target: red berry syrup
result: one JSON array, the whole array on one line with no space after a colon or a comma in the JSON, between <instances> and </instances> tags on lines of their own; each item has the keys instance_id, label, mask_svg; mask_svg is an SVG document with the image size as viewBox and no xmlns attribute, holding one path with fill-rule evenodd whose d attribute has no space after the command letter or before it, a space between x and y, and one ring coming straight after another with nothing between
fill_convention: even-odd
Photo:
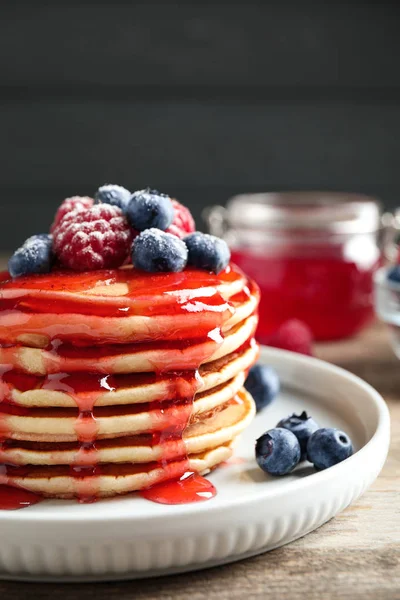
<instances>
[{"instance_id":1,"label":"red berry syrup","mask_svg":"<svg viewBox=\"0 0 400 600\"><path fill-rule=\"evenodd\" d=\"M303 247L291 247L275 252L245 249L237 249L232 252L232 259L259 284L261 292L257 338L261 343L268 344L270 337L282 324L291 319L297 319L305 323L311 330L315 340L331 340L343 338L354 334L373 318L373 275L379 265L379 258L375 256L358 262L344 256L340 247L316 246L305 252Z\"/></svg>"},{"instance_id":2,"label":"red berry syrup","mask_svg":"<svg viewBox=\"0 0 400 600\"><path fill-rule=\"evenodd\" d=\"M42 500L41 496L23 489L6 485L0 485L0 510L15 510L27 507L36 504Z\"/></svg>"},{"instance_id":3,"label":"red berry syrup","mask_svg":"<svg viewBox=\"0 0 400 600\"><path fill-rule=\"evenodd\" d=\"M157 484L150 488L141 491L140 494L143 498L162 504L179 504L199 502L211 499L216 496L217 491L213 484L203 477L195 473L189 472L185 472L179 479Z\"/></svg>"},{"instance_id":4,"label":"red berry syrup","mask_svg":"<svg viewBox=\"0 0 400 600\"><path fill-rule=\"evenodd\" d=\"M189 336L186 330L180 338L175 328L150 341L130 345L137 350L152 347L168 350L154 365L154 373L111 376L104 368L104 356L112 364L127 348L126 344L118 346L111 340L98 347L90 336L86 340L81 331L63 338L63 333L48 327L47 317L34 332L48 338L48 377L38 377L25 374L2 364L0 383L0 436L5 448L14 435L8 426L8 414L33 414L36 409L17 406L13 400L13 390L45 389L63 392L72 398L77 408L75 431L78 444L75 459L69 470L75 481L74 492L80 502L92 502L98 497L102 469L110 472L111 465L102 466L99 455L98 431L96 402L102 393L123 387L161 382L166 395L146 405L129 406L130 410L147 410L152 419L151 445L162 449L157 467L163 472L155 486L141 492L145 498L168 504L201 501L214 497L216 490L207 480L190 471L190 463L183 436L191 417L195 395L201 383L198 369L203 362L212 355L223 340L222 325L235 311L235 306L249 298L249 289L256 290L238 269L230 267L217 276L202 271L188 270L182 273L153 275L125 269L83 273L54 273L50 275L22 277L12 282L6 273L0 279L0 315L4 317L0 332L0 343L5 347L10 345L9 333L21 317L46 313L72 313L124 318L132 313L147 316L197 314L196 325ZM16 487L12 477L34 477L37 469L3 463L0 467L0 508L20 508L37 502L41 497ZM120 283L128 291L121 295L91 295L90 290ZM242 290L229 302L223 299L216 286L234 284ZM101 321L93 337L101 343ZM19 346L12 346L9 351L18 353ZM75 372L62 368L73 365Z\"/></svg>"}]
</instances>

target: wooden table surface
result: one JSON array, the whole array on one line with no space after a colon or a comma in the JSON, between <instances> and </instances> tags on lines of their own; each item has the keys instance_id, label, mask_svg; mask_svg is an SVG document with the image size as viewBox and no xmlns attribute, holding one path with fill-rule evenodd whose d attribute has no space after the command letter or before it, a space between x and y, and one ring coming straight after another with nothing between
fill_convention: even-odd
<instances>
[{"instance_id":1,"label":"wooden table surface","mask_svg":"<svg viewBox=\"0 0 400 600\"><path fill-rule=\"evenodd\" d=\"M392 421L392 437L390 454L382 473L370 490L358 501L324 526L291 544L257 557L205 571L150 580L101 584L40 584L0 582L0 598L18 600L53 600L58 597L64 600L139 600L143 599L200 600L267 599L340 600L379 600L400 599L400 364L391 351L383 326L375 325L355 339L339 343L319 345L316 349L317 356L333 362L357 374L378 389L389 405Z\"/></svg>"}]
</instances>

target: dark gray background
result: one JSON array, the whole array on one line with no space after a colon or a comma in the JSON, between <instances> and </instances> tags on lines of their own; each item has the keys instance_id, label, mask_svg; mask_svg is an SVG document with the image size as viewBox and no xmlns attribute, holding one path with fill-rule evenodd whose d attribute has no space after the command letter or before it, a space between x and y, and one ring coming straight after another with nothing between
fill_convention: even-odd
<instances>
[{"instance_id":1,"label":"dark gray background","mask_svg":"<svg viewBox=\"0 0 400 600\"><path fill-rule=\"evenodd\" d=\"M191 207L197 218L206 204L220 203L236 192L293 189L326 189L359 191L380 196L387 207L399 204L400 119L400 13L396 3L374 2L247 2L141 3L52 1L32 2L2 2L0 10L0 190L1 212L0 250L14 248L29 234L46 230L57 205L67 195L92 193L103 182L119 183L133 189L149 185L176 196Z\"/></svg>"}]
</instances>

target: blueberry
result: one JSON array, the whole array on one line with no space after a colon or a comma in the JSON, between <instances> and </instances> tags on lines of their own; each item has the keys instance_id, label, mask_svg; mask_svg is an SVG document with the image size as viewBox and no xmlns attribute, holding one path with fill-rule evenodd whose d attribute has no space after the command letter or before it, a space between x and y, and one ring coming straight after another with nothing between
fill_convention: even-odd
<instances>
[{"instance_id":1,"label":"blueberry","mask_svg":"<svg viewBox=\"0 0 400 600\"><path fill-rule=\"evenodd\" d=\"M13 278L28 274L48 273L51 269L53 259L52 246L52 236L48 234L38 234L28 238L21 247L17 249L8 262L8 271Z\"/></svg>"},{"instance_id":2,"label":"blueberry","mask_svg":"<svg viewBox=\"0 0 400 600\"><path fill-rule=\"evenodd\" d=\"M334 428L321 428L314 432L309 439L307 446L307 456L309 461L313 463L318 470L322 470L330 467L344 460L353 454L353 450L352 443L348 435L342 431Z\"/></svg>"},{"instance_id":3,"label":"blueberry","mask_svg":"<svg viewBox=\"0 0 400 600\"><path fill-rule=\"evenodd\" d=\"M217 274L223 270L229 264L230 258L230 251L225 241L217 237L199 232L194 232L185 238L184 240L188 248L188 264L201 269L211 271Z\"/></svg>"},{"instance_id":4,"label":"blueberry","mask_svg":"<svg viewBox=\"0 0 400 600\"><path fill-rule=\"evenodd\" d=\"M133 228L139 231L143 231L150 228L156 228L162 230L166 230L172 223L174 216L174 210L170 197L155 190L147 189L135 192L132 195L126 210L128 220Z\"/></svg>"},{"instance_id":5,"label":"blueberry","mask_svg":"<svg viewBox=\"0 0 400 600\"><path fill-rule=\"evenodd\" d=\"M131 194L130 191L123 187L119 185L107 184L100 187L97 191L94 196L96 203L105 203L116 206L125 212L128 204L131 198Z\"/></svg>"},{"instance_id":6,"label":"blueberry","mask_svg":"<svg viewBox=\"0 0 400 600\"><path fill-rule=\"evenodd\" d=\"M283 419L277 424L277 427L284 428L292 432L297 438L299 442L301 450L301 460L305 460L307 457L307 444L310 437L319 427L317 423L303 411L300 416L294 414Z\"/></svg>"},{"instance_id":7,"label":"blueberry","mask_svg":"<svg viewBox=\"0 0 400 600\"><path fill-rule=\"evenodd\" d=\"M187 248L183 241L174 235L166 233L158 229L148 229L141 233L134 241L132 252L132 263L137 268L149 272L180 272L185 268L187 261Z\"/></svg>"},{"instance_id":8,"label":"blueberry","mask_svg":"<svg viewBox=\"0 0 400 600\"><path fill-rule=\"evenodd\" d=\"M280 388L280 382L277 372L272 367L259 364L255 364L250 370L245 383L245 387L252 396L256 405L257 412L269 405L272 402L279 392Z\"/></svg>"},{"instance_id":9,"label":"blueberry","mask_svg":"<svg viewBox=\"0 0 400 600\"><path fill-rule=\"evenodd\" d=\"M399 283L400 283L400 264L391 267L387 273L387 279L392 282Z\"/></svg>"},{"instance_id":10,"label":"blueberry","mask_svg":"<svg viewBox=\"0 0 400 600\"><path fill-rule=\"evenodd\" d=\"M257 462L261 469L270 474L275 475L284 475L292 471L299 462L300 458L300 445L295 435L287 429L275 428L266 432L257 440L255 449Z\"/></svg>"}]
</instances>

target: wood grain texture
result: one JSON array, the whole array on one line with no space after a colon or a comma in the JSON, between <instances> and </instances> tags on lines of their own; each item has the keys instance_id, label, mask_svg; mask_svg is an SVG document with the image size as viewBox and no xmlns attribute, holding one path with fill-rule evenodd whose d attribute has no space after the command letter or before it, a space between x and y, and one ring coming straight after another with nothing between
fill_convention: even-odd
<instances>
[{"instance_id":1,"label":"wood grain texture","mask_svg":"<svg viewBox=\"0 0 400 600\"><path fill-rule=\"evenodd\" d=\"M319 600L398 600L400 596L400 376L399 363L389 347L386 330L380 325L375 325L353 340L336 343L319 345L316 349L317 356L341 365L367 380L383 394L389 406L392 420L392 437L390 454L381 475L372 487L357 502L319 529L289 545L255 558L201 572L150 580L103 584L72 585L0 583L0 596L17 600L53 600L57 595L66 600L187 600L206 600L211 599L232 600L273 598Z\"/></svg>"}]
</instances>

